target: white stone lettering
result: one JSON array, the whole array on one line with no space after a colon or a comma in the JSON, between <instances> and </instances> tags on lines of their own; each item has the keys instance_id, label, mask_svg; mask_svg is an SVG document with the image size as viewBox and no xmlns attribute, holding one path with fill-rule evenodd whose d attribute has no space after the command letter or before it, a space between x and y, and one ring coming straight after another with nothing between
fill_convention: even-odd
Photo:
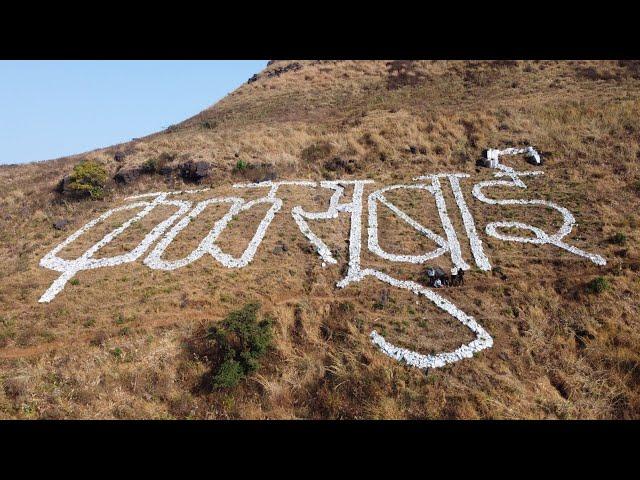
<instances>
[{"instance_id":1,"label":"white stone lettering","mask_svg":"<svg viewBox=\"0 0 640 480\"><path fill-rule=\"evenodd\" d=\"M325 211L307 212L298 204L291 209L291 216L301 232L315 248L324 266L338 264L328 245L309 228L308 220L336 220L342 212L350 215L349 253L347 274L336 284L339 289L370 277L389 285L424 297L472 331L477 336L474 340L448 352L424 354L393 345L374 330L370 334L371 340L384 354L418 368L440 367L470 357L493 344L492 336L474 319L432 289L410 280L400 280L374 268L362 268L362 234L363 202L365 187L375 182L369 180L337 180L320 182L306 181L291 181L265 182L233 185L233 189L268 189L267 194L249 202L240 196L212 197L196 203L174 197L206 192L210 189L140 194L127 198L131 203L108 210L75 232L39 260L41 266L62 273L41 296L39 302L50 302L63 290L67 282L83 270L115 266L136 261L151 248L143 263L150 268L169 271L178 269L209 256L226 268L243 268L251 263L273 220L284 204L278 195L281 185L332 190L328 207ZM459 210L475 263L481 270L491 270L491 264L486 254L473 217L465 200L460 181L470 176L462 173L441 173L416 177L416 184L388 186L374 191L367 196L367 249L386 261L420 264L449 253L454 271L470 269L463 256L457 234L449 215L440 179L447 178ZM516 171L500 162L501 156L525 154L534 165L541 165L540 156L531 146L524 149L488 150L485 164L498 170L494 175L498 180L482 181L472 187L473 196L485 205L506 205L543 206L562 214L563 224L557 232L550 234L537 227L520 222L505 221L491 222L485 226L485 234L500 240L542 245L551 244L602 266L607 262L602 256L586 252L563 241L572 230L576 218L565 208L550 201L518 199L496 199L485 196L484 189L495 187L527 188L521 177L541 175L542 171ZM415 255L387 251L381 248L378 227L378 208L381 204L420 234L433 241L436 248L431 251ZM183 258L169 261L163 258L166 250L187 226L198 220L203 211L213 205L224 205L229 208L217 221L195 249ZM269 207L241 255L234 257L222 251L216 241L238 214L260 205ZM387 198L386 193L400 190L412 192L425 191L433 195L444 237L437 234L399 208ZM160 222L129 252L111 257L95 258L96 253L161 205L175 207L176 211ZM138 212L107 234L73 261L60 258L58 254L88 231L118 212L130 210ZM516 236L502 232L506 227L530 231L534 236ZM346 186L354 187L350 201L342 201Z\"/></svg>"},{"instance_id":2,"label":"white stone lettering","mask_svg":"<svg viewBox=\"0 0 640 480\"><path fill-rule=\"evenodd\" d=\"M42 258L39 265L63 273L56 279L45 293L40 297L39 302L50 302L63 289L66 284L78 271L118 265L137 260L164 232L168 227L188 210L190 206L190 202L166 199L167 194L155 194L153 202L138 202L109 210L74 233ZM170 205L178 207L178 211L159 224L150 232L144 238L133 250L125 254L97 259L92 258L101 248L108 244L128 228L149 214L149 213L159 205ZM115 213L120 211L136 209L143 208L139 213L106 235L78 258L74 260L66 260L56 256L59 252L97 224L105 220Z\"/></svg>"},{"instance_id":3,"label":"white stone lettering","mask_svg":"<svg viewBox=\"0 0 640 480\"><path fill-rule=\"evenodd\" d=\"M491 151L491 158L497 160L496 168L501 171L493 175L498 178L508 177L510 180L497 180L480 182L474 185L472 192L475 197L482 202L493 205L529 205L544 206L558 211L563 216L563 225L555 234L551 235L536 227L519 222L491 222L484 228L487 234L500 240L514 242L540 244L551 244L582 257L587 258L597 265L605 265L606 261L602 256L583 251L562 241L564 237L570 233L575 223L575 219L569 210L552 202L541 200L509 199L496 199L488 198L482 190L487 187L503 186L527 189L527 185L519 177L541 175L543 171L533 171L519 172L499 162L499 157L503 155L514 155L526 152L539 160L539 155L530 147L526 149L488 150L487 157ZM535 238L514 236L500 233L498 228L514 228L528 230L535 234Z\"/></svg>"}]
</instances>

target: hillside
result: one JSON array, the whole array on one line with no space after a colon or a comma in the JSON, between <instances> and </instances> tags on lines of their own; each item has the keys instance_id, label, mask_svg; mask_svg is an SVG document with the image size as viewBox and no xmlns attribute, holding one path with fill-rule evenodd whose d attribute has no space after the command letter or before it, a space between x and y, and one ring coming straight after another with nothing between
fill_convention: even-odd
<instances>
[{"instance_id":1,"label":"hillside","mask_svg":"<svg viewBox=\"0 0 640 480\"><path fill-rule=\"evenodd\" d=\"M216 104L167 130L120 145L55 160L0 168L0 418L460 418L640 418L640 259L638 229L640 221L640 62L455 61L275 61ZM251 333L254 357L230 362L234 369L245 360L252 370L233 387L216 384L225 327L235 349ZM465 264L464 284L427 289L426 267L451 268ZM530 147L541 154L543 165L532 165L524 155L500 155L500 169L477 165L485 150ZM429 369L417 368L382 352L380 338L406 351L419 352ZM126 206L56 252L58 259L46 255L76 231L112 209ZM88 249L136 215L137 221L100 249ZM254 314L265 320L249 332L237 326ZM416 178L432 174L465 174L457 177ZM438 357L438 353L460 351L460 357ZM286 180L308 183L277 186ZM374 190L398 186L370 197Z\"/></svg>"}]
</instances>

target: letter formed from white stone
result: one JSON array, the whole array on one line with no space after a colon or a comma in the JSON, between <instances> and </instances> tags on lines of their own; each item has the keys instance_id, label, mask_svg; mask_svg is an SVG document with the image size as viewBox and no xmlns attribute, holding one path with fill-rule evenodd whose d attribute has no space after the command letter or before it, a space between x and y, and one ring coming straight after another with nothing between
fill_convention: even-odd
<instances>
[{"instance_id":1,"label":"letter formed from white stone","mask_svg":"<svg viewBox=\"0 0 640 480\"><path fill-rule=\"evenodd\" d=\"M498 162L496 169L501 170L493 176L497 178L509 177L509 180L497 180L480 182L474 185L472 192L475 198L484 203L495 205L529 205L544 206L558 211L563 216L563 225L555 234L550 235L539 228L519 222L491 222L484 228L487 234L500 240L514 242L538 244L551 244L582 257L586 258L598 265L606 265L606 261L602 256L586 252L561 240L570 233L575 223L575 219L569 210L552 202L542 200L510 199L496 199L488 198L482 190L487 187L505 186L526 189L527 185L519 177L541 175L543 171L534 171L518 172L510 167ZM497 159L503 155L513 155L525 153L531 156L538 155L530 146L526 149L519 149L511 148L500 151L493 150ZM532 231L536 238L507 235L499 232L498 228L515 228Z\"/></svg>"},{"instance_id":2,"label":"letter formed from white stone","mask_svg":"<svg viewBox=\"0 0 640 480\"><path fill-rule=\"evenodd\" d=\"M399 361L403 361L408 365L423 369L440 367L470 357L475 353L492 346L493 340L487 331L470 316L464 313L453 304L433 291L415 282L399 280L375 269L361 269L361 233L362 201L364 185L370 181L326 182L326 185L351 183L354 187L351 202L336 205L337 210L351 214L351 221L349 241L349 261L347 275L336 285L341 289L354 282L358 282L367 277L371 276L394 287L404 289L427 298L439 308L451 315L476 334L476 339L450 352L427 355L392 345L374 330L370 335L372 342L377 346L387 355ZM374 216L374 227L368 229L368 245L376 245L377 231L377 221ZM408 216L405 220L410 219L413 226L424 234L424 228ZM375 202L381 201L379 194L369 198ZM440 239L440 244L444 244L444 239ZM436 191L432 183L431 188ZM370 215L372 210L369 205Z\"/></svg>"},{"instance_id":3,"label":"letter formed from white stone","mask_svg":"<svg viewBox=\"0 0 640 480\"><path fill-rule=\"evenodd\" d=\"M462 258L461 250L457 235L452 223L449 217L444 197L439 179L443 176L448 176L440 174L441 175L428 175L424 178L431 178L432 182L432 186L435 197L438 210L442 225L446 233L450 250L451 260L455 266L464 270L468 270L470 267Z\"/></svg>"},{"instance_id":4,"label":"letter formed from white stone","mask_svg":"<svg viewBox=\"0 0 640 480\"><path fill-rule=\"evenodd\" d=\"M404 212L386 198L385 192L402 189L413 190L424 190L433 194L434 190L432 186L423 185L396 185L384 188L371 193L368 197L368 246L369 250L384 259L396 262L405 262L409 263L420 264L437 257L450 250L450 245L448 241L422 225ZM383 204L405 222L421 234L435 242L439 248L427 253L420 255L402 255L389 253L383 250L379 244L378 231L378 203Z\"/></svg>"},{"instance_id":5,"label":"letter formed from white stone","mask_svg":"<svg viewBox=\"0 0 640 480\"><path fill-rule=\"evenodd\" d=\"M253 259L259 246L264 238L265 234L275 215L282 208L282 200L277 198L260 198L243 204L238 213L248 210L256 205L265 204L270 204L271 206L258 226L256 232L249 242L244 252L237 258L225 253L213 241L209 247L209 251L213 257L225 266L229 268L241 268L249 264Z\"/></svg>"},{"instance_id":6,"label":"letter formed from white stone","mask_svg":"<svg viewBox=\"0 0 640 480\"><path fill-rule=\"evenodd\" d=\"M212 198L200 202L184 217L169 230L156 246L143 261L144 264L153 269L166 270L174 270L185 266L197 260L207 253L211 253L211 248L213 244L236 213L240 211L244 203L243 199L234 197L227 198ZM231 203L229 211L220 219L216 222L211 230L195 249L185 257L174 261L169 261L162 259L162 255L180 232L185 228L205 210L208 206L222 203Z\"/></svg>"},{"instance_id":7,"label":"letter formed from white stone","mask_svg":"<svg viewBox=\"0 0 640 480\"><path fill-rule=\"evenodd\" d=\"M265 182L233 185L234 188L269 188L267 195L248 202L241 198L236 197L214 198L203 201L196 205L191 212L171 229L162 239L144 261L150 268L168 270L180 268L197 260L207 253L211 254L215 259L227 268L241 268L249 264L253 259L257 250L277 212L281 209L283 202L277 196L279 187L283 185L292 185L315 186L316 182L296 181L287 181L275 182L267 181ZM202 213L207 206L218 203L227 203L231 204L228 212L216 222L211 230L194 251L184 258L174 261L165 261L160 257L180 232ZM271 206L261 221L243 253L238 257L234 257L222 251L216 241L232 219L240 213L260 204L270 204Z\"/></svg>"},{"instance_id":8,"label":"letter formed from white stone","mask_svg":"<svg viewBox=\"0 0 640 480\"><path fill-rule=\"evenodd\" d=\"M307 212L299 205L294 207L291 212L294 220L303 234L310 242L315 247L323 262L323 266L326 264L336 264L337 262L328 246L311 230L306 220L315 220L334 219L338 217L338 208L339 201L344 191L343 187L334 183L321 182L320 187L334 190L330 200L330 204L328 210L324 212ZM313 182L310 186L317 186L317 183Z\"/></svg>"},{"instance_id":9,"label":"letter formed from white stone","mask_svg":"<svg viewBox=\"0 0 640 480\"><path fill-rule=\"evenodd\" d=\"M482 241L479 237L475 226L475 222L471 213L469 210L460 187L459 178L465 178L470 176L465 174L453 174L447 176L449 180L452 191L462 217L465 229L476 265L482 270L486 271L491 270L491 265L485 253L482 245Z\"/></svg>"},{"instance_id":10,"label":"letter formed from white stone","mask_svg":"<svg viewBox=\"0 0 640 480\"><path fill-rule=\"evenodd\" d=\"M156 197L151 201L140 201L109 210L79 229L43 257L40 261L40 266L54 270L62 273L39 299L40 303L48 303L63 289L68 281L79 271L118 265L135 261L163 234L166 229L190 208L190 202L177 200L167 200L168 193L158 193L138 196L129 198ZM178 207L175 213L152 229L134 249L127 253L111 257L93 258L98 251L116 238L132 225L145 217L160 205L168 205ZM104 221L117 212L142 208L142 210L134 216L107 234L95 244L86 250L81 256L74 260L67 260L57 256L60 251L99 223Z\"/></svg>"},{"instance_id":11,"label":"letter formed from white stone","mask_svg":"<svg viewBox=\"0 0 640 480\"><path fill-rule=\"evenodd\" d=\"M403 361L412 366L423 369L443 367L448 364L456 362L465 358L470 358L476 353L492 346L493 340L490 334L471 316L466 314L452 303L430 289L411 281L404 281L396 279L376 270L367 269L363 271L363 275L371 275L388 284L411 291L416 294L425 296L439 308L452 316L476 334L476 339L467 344L462 345L453 351L429 355L425 355L405 348L395 346L387 341L374 330L370 335L372 342L380 348L387 355L399 361Z\"/></svg>"},{"instance_id":12,"label":"letter formed from white stone","mask_svg":"<svg viewBox=\"0 0 640 480\"><path fill-rule=\"evenodd\" d=\"M460 212L473 256L477 266L482 270L491 270L491 265L484 251L481 240L478 235L473 217L469 210L460 187L459 179L469 177L469 174L455 173L445 173L443 174L428 175L417 177L413 180L419 181L431 179L432 185L432 190L435 194L438 209L441 220L447 234L448 244L451 251L451 258L456 268L467 270L470 268L462 258L459 242L455 230L449 217L439 178L448 178L456 203Z\"/></svg>"}]
</instances>

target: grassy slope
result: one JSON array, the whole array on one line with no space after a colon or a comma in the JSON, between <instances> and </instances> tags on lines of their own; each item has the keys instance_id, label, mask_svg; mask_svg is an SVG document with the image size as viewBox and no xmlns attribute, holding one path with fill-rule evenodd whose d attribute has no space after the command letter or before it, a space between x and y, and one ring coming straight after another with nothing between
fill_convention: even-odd
<instances>
[{"instance_id":1,"label":"grassy slope","mask_svg":"<svg viewBox=\"0 0 640 480\"><path fill-rule=\"evenodd\" d=\"M637 246L640 198L640 83L635 65L597 62L416 62L419 83L395 89L384 62L300 62L303 68L271 77L267 74L290 63L276 61L254 82L243 86L201 114L165 131L124 145L58 160L0 169L0 417L377 418L637 418L640 407L639 254ZM373 348L366 335L374 327L387 333L391 341L426 351L435 347L454 347L471 337L425 302L391 289L389 303L381 310L374 307L385 286L370 280L339 290L334 287L346 258L348 220L312 225L341 254L339 267L322 268L317 257L302 250L306 242L287 213L296 202L317 211L326 203L303 190L287 190L282 214L276 217L253 263L243 269L230 271L205 258L177 272L152 271L139 263L80 273L50 305L36 300L58 274L38 267L39 258L71 232L132 193L181 188L181 179L150 174L127 186L114 186L102 201L65 201L51 189L82 157L103 161L111 175L165 152L215 165L207 183L223 194L244 175L232 172L238 160L269 163L281 179L372 178L381 185L398 184L424 173L454 171L472 174L462 187L479 226L507 217L549 227L559 224L556 216L519 208L499 209L480 204L470 196L470 182L488 179L492 173L474 167L482 149L529 142L546 154L545 176L527 180L529 198L547 198L569 208L579 221L569 243L607 257L607 267L599 267L553 247L503 243L483 236L492 263L505 274L470 272L466 286L442 293L480 321L494 337L495 346L472 359L424 374L388 359ZM276 347L261 371L232 392L206 393L197 387L205 366L184 347L203 322L216 320L254 298L276 318ZM382 244L390 249L421 251L421 243L386 213L381 213ZM235 225L220 242L231 254L264 212L257 210ZM209 227L202 221L167 253L175 258L193 249ZM432 226L436 214L416 198L397 196L392 200ZM358 170L352 176L328 171L323 162L334 155L354 160ZM405 279L419 279L419 267L385 264L367 255L364 259ZM599 295L585 293L585 284L600 274L614 287ZM326 141L332 152L314 157L305 148ZM70 219L70 231L60 232L50 226L58 218ZM627 235L626 245L614 245L607 240L618 231ZM127 151L124 167L112 159L116 149ZM278 240L290 247L282 254L272 252ZM125 238L110 254L137 243ZM410 154L410 144L426 149L426 154ZM454 214L454 221L463 242L461 221ZM433 262L448 269L447 257Z\"/></svg>"}]
</instances>

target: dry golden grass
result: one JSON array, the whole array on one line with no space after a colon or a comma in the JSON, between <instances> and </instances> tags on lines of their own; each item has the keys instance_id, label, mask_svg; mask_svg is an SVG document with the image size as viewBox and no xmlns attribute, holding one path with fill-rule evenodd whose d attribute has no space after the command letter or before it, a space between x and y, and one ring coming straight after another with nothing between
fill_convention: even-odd
<instances>
[{"instance_id":1,"label":"dry golden grass","mask_svg":"<svg viewBox=\"0 0 640 480\"><path fill-rule=\"evenodd\" d=\"M640 263L638 229L640 218L640 82L634 62L415 62L419 84L392 89L385 62L300 62L300 69L269 77L268 73L290 62L274 62L253 83L245 84L217 104L172 129L122 145L58 160L0 169L0 418L639 418L640 408ZM470 196L470 183L490 178L492 173L474 166L483 148L534 144L545 156L544 176L527 179L529 198L548 198L572 210L578 222L570 243L605 256L609 264L602 268L555 248L500 242L481 233L495 271L470 271L464 287L443 290L443 294L476 318L494 336L494 346L470 359L425 374L386 358L371 345L367 335L374 326L396 343L426 352L470 340L468 332L423 301L370 279L341 290L334 288L347 257L348 218L309 224L339 255L339 266L323 269L288 213L296 203L311 211L325 208L329 194L302 188L282 189L284 204L250 266L228 271L208 257L175 272L152 271L139 263L83 272L50 305L36 302L58 273L38 267L38 260L65 237L130 194L185 187L176 176L146 175L129 185L112 185L102 201L69 201L52 191L59 179L84 157L101 161L111 175L165 153L177 155L172 165L191 159L213 163L212 175L204 183L227 195L231 183L245 180L246 174L233 171L238 161L270 164L280 179L372 178L381 186L405 182L425 173L457 171L473 175L461 184L480 230L489 222L508 217L546 227L558 226L558 218L540 209L500 208L481 204ZM232 391L205 392L197 387L207 365L190 354L185 344L203 326L252 300L258 300L276 320L274 345L261 370ZM395 251L418 252L432 248L382 209L380 217L381 244ZM192 249L221 212L214 208L186 230L165 254L176 259ZM263 212L256 209L238 221L219 239L222 247L236 254ZM388 195L415 218L433 226L435 212L416 196ZM363 262L407 279L420 280L420 267L385 263L366 253ZM154 224L151 218L102 252L101 256L127 250ZM336 155L352 161L354 173L333 172L324 163ZM603 275L613 287L599 295L586 293L586 282ZM63 217L71 221L65 233L52 228L52 222ZM628 238L623 246L609 241L618 232ZM83 249L80 243L63 254L71 258ZM112 158L117 150L128 153L122 164ZM460 218L451 212L457 231L464 232ZM287 244L287 252L273 252L278 242ZM441 257L432 263L449 268L449 260ZM389 299L381 309L377 304L387 289ZM462 241L463 255L470 260L469 247ZM261 192L242 192L245 199Z\"/></svg>"}]
</instances>

